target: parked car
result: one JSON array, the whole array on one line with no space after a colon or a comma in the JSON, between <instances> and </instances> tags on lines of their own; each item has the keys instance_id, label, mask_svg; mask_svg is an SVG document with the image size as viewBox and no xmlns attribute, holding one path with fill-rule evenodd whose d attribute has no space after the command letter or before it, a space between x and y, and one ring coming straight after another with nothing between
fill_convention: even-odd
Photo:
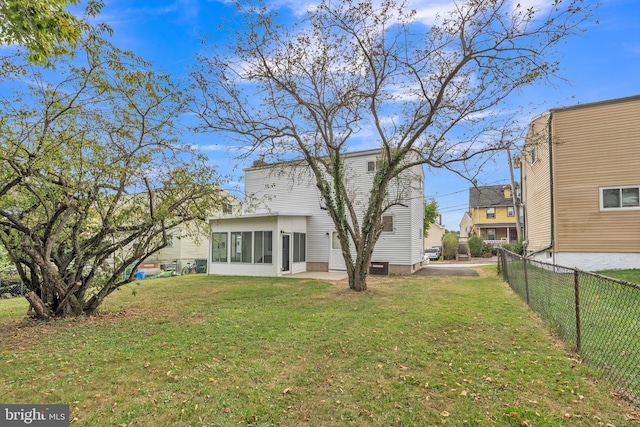
<instances>
[{"instance_id":1,"label":"parked car","mask_svg":"<svg viewBox=\"0 0 640 427\"><path fill-rule=\"evenodd\" d=\"M427 260L438 260L440 257L440 251L436 248L429 248L424 250L424 259Z\"/></svg>"},{"instance_id":2,"label":"parked car","mask_svg":"<svg viewBox=\"0 0 640 427\"><path fill-rule=\"evenodd\" d=\"M432 246L432 248L434 248L438 250L438 258L442 256L443 251L443 247L441 246Z\"/></svg>"}]
</instances>

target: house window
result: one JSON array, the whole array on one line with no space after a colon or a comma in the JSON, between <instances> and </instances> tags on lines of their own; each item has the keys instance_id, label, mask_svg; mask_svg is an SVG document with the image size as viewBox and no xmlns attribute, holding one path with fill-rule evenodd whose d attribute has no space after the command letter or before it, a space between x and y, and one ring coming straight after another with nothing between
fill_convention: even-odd
<instances>
[{"instance_id":1,"label":"house window","mask_svg":"<svg viewBox=\"0 0 640 427\"><path fill-rule=\"evenodd\" d=\"M508 206L507 209L507 216L509 217L513 217L514 215L514 208L512 206Z\"/></svg>"},{"instance_id":2,"label":"house window","mask_svg":"<svg viewBox=\"0 0 640 427\"><path fill-rule=\"evenodd\" d=\"M272 245L273 247L272 231L255 231L254 234L254 263L263 264L271 264L273 261L273 256Z\"/></svg>"},{"instance_id":3,"label":"house window","mask_svg":"<svg viewBox=\"0 0 640 427\"><path fill-rule=\"evenodd\" d=\"M495 208L486 208L486 218L489 219L495 219Z\"/></svg>"},{"instance_id":4,"label":"house window","mask_svg":"<svg viewBox=\"0 0 640 427\"><path fill-rule=\"evenodd\" d=\"M606 187L600 189L600 210L625 210L640 209L640 186L625 186L623 187Z\"/></svg>"},{"instance_id":5,"label":"house window","mask_svg":"<svg viewBox=\"0 0 640 427\"><path fill-rule=\"evenodd\" d=\"M496 230L491 228L486 230L487 236L487 240L496 240Z\"/></svg>"},{"instance_id":6,"label":"house window","mask_svg":"<svg viewBox=\"0 0 640 427\"><path fill-rule=\"evenodd\" d=\"M332 249L337 250L341 249L341 243L339 239L339 236L337 232L333 232L332 237Z\"/></svg>"},{"instance_id":7,"label":"house window","mask_svg":"<svg viewBox=\"0 0 640 427\"><path fill-rule=\"evenodd\" d=\"M368 161L367 164L367 172L375 172L377 168L377 162L375 161Z\"/></svg>"},{"instance_id":8,"label":"house window","mask_svg":"<svg viewBox=\"0 0 640 427\"><path fill-rule=\"evenodd\" d=\"M166 237L166 247L169 248L173 248L174 246L174 239L173 235L169 234Z\"/></svg>"},{"instance_id":9,"label":"house window","mask_svg":"<svg viewBox=\"0 0 640 427\"><path fill-rule=\"evenodd\" d=\"M252 239L252 232L231 232L231 263L251 263Z\"/></svg>"},{"instance_id":10,"label":"house window","mask_svg":"<svg viewBox=\"0 0 640 427\"><path fill-rule=\"evenodd\" d=\"M382 231L385 232L393 232L394 230L393 217L392 215L384 215L386 216L382 216L382 226L383 224Z\"/></svg>"},{"instance_id":11,"label":"house window","mask_svg":"<svg viewBox=\"0 0 640 427\"><path fill-rule=\"evenodd\" d=\"M212 235L212 262L227 262L227 241L228 237L227 233L214 232Z\"/></svg>"},{"instance_id":12,"label":"house window","mask_svg":"<svg viewBox=\"0 0 640 427\"><path fill-rule=\"evenodd\" d=\"M293 233L293 262L302 262L306 261L306 233Z\"/></svg>"},{"instance_id":13,"label":"house window","mask_svg":"<svg viewBox=\"0 0 640 427\"><path fill-rule=\"evenodd\" d=\"M533 164L537 161L538 155L538 149L537 144L536 144L531 147L530 154L531 159L530 163Z\"/></svg>"}]
</instances>

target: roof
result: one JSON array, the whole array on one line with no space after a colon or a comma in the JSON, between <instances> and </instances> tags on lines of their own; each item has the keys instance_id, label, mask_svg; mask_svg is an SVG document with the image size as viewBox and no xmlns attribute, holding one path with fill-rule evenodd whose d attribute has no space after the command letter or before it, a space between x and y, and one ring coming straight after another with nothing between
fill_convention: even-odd
<instances>
[{"instance_id":1,"label":"roof","mask_svg":"<svg viewBox=\"0 0 640 427\"><path fill-rule=\"evenodd\" d=\"M313 215L309 213L283 212L266 212L264 213L250 213L239 215L226 215L214 217L208 217L207 220L223 220L242 219L259 218L292 217L309 217Z\"/></svg>"},{"instance_id":2,"label":"roof","mask_svg":"<svg viewBox=\"0 0 640 427\"><path fill-rule=\"evenodd\" d=\"M292 164L299 163L305 165L304 159L299 158L295 158L288 160L284 160L273 163L266 163L262 157L252 163L252 167L245 168L245 171L248 170L269 167L275 167L282 164ZM374 149L370 149L358 151L342 153L345 158L359 157L364 156L376 155L381 152L382 152L382 148L376 148Z\"/></svg>"},{"instance_id":3,"label":"roof","mask_svg":"<svg viewBox=\"0 0 640 427\"><path fill-rule=\"evenodd\" d=\"M510 188L510 185L493 185L491 186L483 186L471 187L469 190L469 204L470 208L503 206L512 206L513 202L511 198L505 198L504 193L504 188Z\"/></svg>"},{"instance_id":4,"label":"roof","mask_svg":"<svg viewBox=\"0 0 640 427\"><path fill-rule=\"evenodd\" d=\"M636 101L640 99L640 95L632 95L632 96L610 99L599 101L568 106L553 108L547 111L555 112L573 109L582 108L587 108L595 106L603 105L622 102Z\"/></svg>"}]
</instances>

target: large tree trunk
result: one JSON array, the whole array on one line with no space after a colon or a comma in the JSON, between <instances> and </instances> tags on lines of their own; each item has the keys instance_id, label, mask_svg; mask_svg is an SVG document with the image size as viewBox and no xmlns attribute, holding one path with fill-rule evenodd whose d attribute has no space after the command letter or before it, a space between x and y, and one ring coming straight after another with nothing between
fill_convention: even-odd
<instances>
[{"instance_id":1,"label":"large tree trunk","mask_svg":"<svg viewBox=\"0 0 640 427\"><path fill-rule=\"evenodd\" d=\"M368 272L368 269L359 264L355 264L354 268L348 268L349 288L353 290L358 292L367 290L367 285L366 280Z\"/></svg>"},{"instance_id":2,"label":"large tree trunk","mask_svg":"<svg viewBox=\"0 0 640 427\"><path fill-rule=\"evenodd\" d=\"M367 290L367 277L369 273L369 268L372 256L372 250L369 250L356 246L357 254L352 266L348 264L347 268L348 272L349 284L350 289L358 292Z\"/></svg>"},{"instance_id":3,"label":"large tree trunk","mask_svg":"<svg viewBox=\"0 0 640 427\"><path fill-rule=\"evenodd\" d=\"M31 310L32 308L38 318L47 320L51 318L51 312L48 307L47 307L36 293L31 291L24 296L29 301Z\"/></svg>"}]
</instances>

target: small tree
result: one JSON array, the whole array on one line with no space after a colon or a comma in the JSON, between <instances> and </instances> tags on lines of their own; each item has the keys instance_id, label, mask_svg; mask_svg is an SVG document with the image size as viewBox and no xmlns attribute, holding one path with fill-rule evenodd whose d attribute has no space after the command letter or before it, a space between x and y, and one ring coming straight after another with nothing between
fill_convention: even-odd
<instances>
[{"instance_id":1,"label":"small tree","mask_svg":"<svg viewBox=\"0 0 640 427\"><path fill-rule=\"evenodd\" d=\"M167 231L181 224L205 218L217 203L215 174L205 159L178 142L179 129L172 123L183 107L181 92L167 77L150 71L146 63L133 55L119 50L91 30L84 39L73 63L61 58L55 60L55 72L48 70L45 77L36 67L25 67L25 78L32 85L12 98L7 96L0 99L0 219L0 239L28 292L26 296L37 316L43 319L93 313L110 293L134 279L134 267L142 260L168 244Z\"/></svg>"},{"instance_id":2,"label":"small tree","mask_svg":"<svg viewBox=\"0 0 640 427\"><path fill-rule=\"evenodd\" d=\"M424 237L428 237L428 234L430 226L435 223L438 216L438 206L436 200L432 198L428 203L425 199L424 206L424 219L423 223L424 231Z\"/></svg>"},{"instance_id":3,"label":"small tree","mask_svg":"<svg viewBox=\"0 0 640 427\"><path fill-rule=\"evenodd\" d=\"M458 236L454 233L449 232L444 235L442 239L443 251L443 259L448 260L455 259L458 252L458 241L459 243Z\"/></svg>"},{"instance_id":4,"label":"small tree","mask_svg":"<svg viewBox=\"0 0 640 427\"><path fill-rule=\"evenodd\" d=\"M389 195L390 184L404 172L417 165L447 169L471 181L488 158L505 147L494 136L504 117L498 111L515 91L553 76L559 65L553 58L556 45L575 32L590 13L590 7L577 0L557 0L547 9L528 8L508 0L468 0L454 3L450 12L441 14L431 26L422 25L404 1L321 0L302 22L292 25L280 23L276 11L260 2L237 1L240 21L232 33L238 38L201 55L193 75L198 96L194 108L202 120L202 129L221 132L243 147L242 153L260 153L272 160L300 157L312 171L322 202L335 225L346 266L350 289L365 291L370 261L383 226L382 215L398 202ZM344 155L353 147L354 135L367 131L367 143L382 149L371 189L365 194L354 194L345 171Z\"/></svg>"},{"instance_id":5,"label":"small tree","mask_svg":"<svg viewBox=\"0 0 640 427\"><path fill-rule=\"evenodd\" d=\"M470 254L474 257L481 257L483 254L483 248L484 242L479 236L474 234L468 238L467 243L469 250Z\"/></svg>"}]
</instances>

